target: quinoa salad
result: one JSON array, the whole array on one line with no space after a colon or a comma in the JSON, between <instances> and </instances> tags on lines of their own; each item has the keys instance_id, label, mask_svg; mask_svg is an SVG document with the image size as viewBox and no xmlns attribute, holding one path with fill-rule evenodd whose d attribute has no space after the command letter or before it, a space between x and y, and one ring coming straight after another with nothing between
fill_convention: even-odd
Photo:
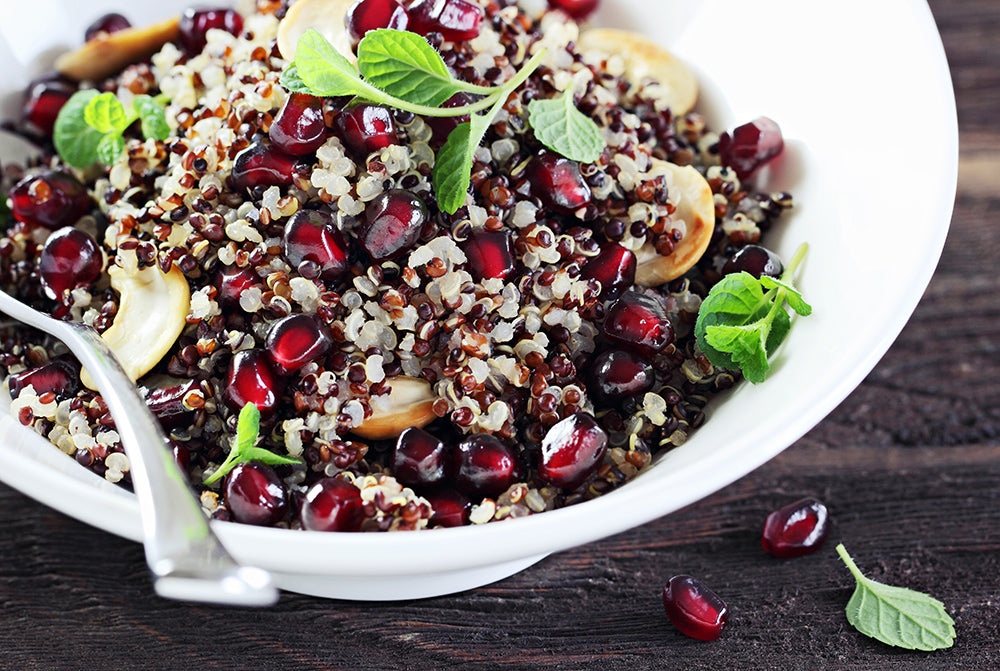
<instances>
[{"instance_id":1,"label":"quinoa salad","mask_svg":"<svg viewBox=\"0 0 1000 671\"><path fill-rule=\"evenodd\" d=\"M782 150L780 130L765 116L729 130L709 128L694 108L698 85L685 64L641 36L592 26L597 0L259 0L213 9L197 8L155 26L132 27L120 14L103 16L88 29L83 47L58 61L59 73L33 82L25 92L23 116L4 126L38 145L38 157L22 166L0 158L0 288L48 315L91 325L110 345L170 438L170 447L212 519L320 531L392 531L481 524L530 515L592 499L626 483L702 425L711 397L735 385L742 373L710 363L695 337L696 318L711 288L732 273L779 278L784 264L760 240L792 204L791 195L754 191L753 173ZM129 487L129 463L105 403L62 342L6 321L0 327L0 371L14 417L98 476ZM420 35L444 63L435 82L459 82L447 100L424 104L458 114L417 113L360 95L325 95L310 78L305 39L334 46L348 64L373 32L383 39ZM543 122L543 111L598 140L590 161L566 157L564 134ZM463 174L439 168L454 140L482 120L482 141L471 141ZM450 197L442 192L456 175L469 178Z\"/></svg>"}]
</instances>

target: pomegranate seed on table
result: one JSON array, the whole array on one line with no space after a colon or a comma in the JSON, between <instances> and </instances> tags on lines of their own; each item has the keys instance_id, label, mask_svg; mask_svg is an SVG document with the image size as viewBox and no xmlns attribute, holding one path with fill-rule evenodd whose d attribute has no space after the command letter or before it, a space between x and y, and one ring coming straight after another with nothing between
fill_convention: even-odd
<instances>
[{"instance_id":1,"label":"pomegranate seed on table","mask_svg":"<svg viewBox=\"0 0 1000 671\"><path fill-rule=\"evenodd\" d=\"M26 176L19 181L10 191L11 211L15 218L26 223L54 230L75 224L91 207L91 199L84 186L72 175L61 171L46 169L40 173Z\"/></svg>"},{"instance_id":2,"label":"pomegranate seed on table","mask_svg":"<svg viewBox=\"0 0 1000 671\"><path fill-rule=\"evenodd\" d=\"M438 489L422 495L431 505L432 514L427 527L453 527L462 526L468 523L472 505L471 501L464 495L454 489Z\"/></svg>"},{"instance_id":3,"label":"pomegranate seed on table","mask_svg":"<svg viewBox=\"0 0 1000 671\"><path fill-rule=\"evenodd\" d=\"M79 286L89 286L99 275L103 265L103 255L98 244L90 234L74 228L66 227L54 233L48 237L39 255L38 264L39 280L47 295L54 300L61 301L69 291Z\"/></svg>"},{"instance_id":4,"label":"pomegranate seed on table","mask_svg":"<svg viewBox=\"0 0 1000 671\"><path fill-rule=\"evenodd\" d=\"M670 621L681 633L698 640L711 641L719 638L729 618L729 613L726 604L700 581L688 575L679 575L671 578L663 591L663 602L666 613Z\"/></svg>"},{"instance_id":5,"label":"pomegranate seed on table","mask_svg":"<svg viewBox=\"0 0 1000 671\"><path fill-rule=\"evenodd\" d=\"M600 3L600 0L547 0L550 8L559 9L563 11L574 19L581 20L586 18L595 11Z\"/></svg>"},{"instance_id":6,"label":"pomegranate seed on table","mask_svg":"<svg viewBox=\"0 0 1000 671\"><path fill-rule=\"evenodd\" d=\"M179 42L185 52L189 56L194 56L201 52L207 44L206 34L209 29L217 29L226 31L235 36L239 36L243 29L243 17L232 9L224 8L189 8L182 14L179 25Z\"/></svg>"},{"instance_id":7,"label":"pomegranate seed on table","mask_svg":"<svg viewBox=\"0 0 1000 671\"><path fill-rule=\"evenodd\" d=\"M259 140L238 153L234 159L231 174L232 186L238 190L250 190L256 187L279 186L286 187L291 185L299 161L298 157L286 153Z\"/></svg>"},{"instance_id":8,"label":"pomegranate seed on table","mask_svg":"<svg viewBox=\"0 0 1000 671\"><path fill-rule=\"evenodd\" d=\"M454 42L471 40L478 36L484 15L482 8L475 4L466 0L417 0L409 5L406 11L409 17L409 31L424 35L434 32L440 33L445 40Z\"/></svg>"},{"instance_id":9,"label":"pomegranate seed on table","mask_svg":"<svg viewBox=\"0 0 1000 671\"><path fill-rule=\"evenodd\" d=\"M286 487L273 469L264 464L255 462L237 464L225 479L225 498L227 507L234 520L241 523L262 526L272 526L283 519L288 508Z\"/></svg>"},{"instance_id":10,"label":"pomegranate seed on table","mask_svg":"<svg viewBox=\"0 0 1000 671\"><path fill-rule=\"evenodd\" d=\"M585 263L581 269L581 276L586 279L595 279L601 283L601 291L600 298L605 301L617 298L621 293L634 284L637 263L635 255L632 251L615 242L608 242L602 246L600 252Z\"/></svg>"},{"instance_id":11,"label":"pomegranate seed on table","mask_svg":"<svg viewBox=\"0 0 1000 671\"><path fill-rule=\"evenodd\" d=\"M323 212L315 210L300 210L290 218L284 229L282 244L282 252L287 261L296 268L307 261L316 264L319 269L319 276L326 281L332 281L343 275L348 269L347 244L343 235L336 226L331 216Z\"/></svg>"},{"instance_id":12,"label":"pomegranate seed on table","mask_svg":"<svg viewBox=\"0 0 1000 671\"><path fill-rule=\"evenodd\" d=\"M460 492L473 497L496 497L516 482L520 476L520 467L517 452L499 439L489 434L476 434L467 437L459 443L453 452L453 484Z\"/></svg>"},{"instance_id":13,"label":"pomegranate seed on table","mask_svg":"<svg viewBox=\"0 0 1000 671\"><path fill-rule=\"evenodd\" d=\"M26 89L23 107L23 119L44 135L51 138L55 122L61 109L77 90L75 86L58 78L49 78L32 82Z\"/></svg>"},{"instance_id":14,"label":"pomegranate seed on table","mask_svg":"<svg viewBox=\"0 0 1000 671\"><path fill-rule=\"evenodd\" d=\"M742 248L726 261L721 270L723 275L745 271L759 279L763 274L771 277L779 278L785 269L783 263L776 253L760 245L750 244Z\"/></svg>"},{"instance_id":15,"label":"pomegranate seed on table","mask_svg":"<svg viewBox=\"0 0 1000 671\"><path fill-rule=\"evenodd\" d=\"M602 329L605 336L614 342L648 356L652 356L664 350L674 339L673 327L662 306L654 298L632 291L627 291L608 307Z\"/></svg>"},{"instance_id":16,"label":"pomegranate seed on table","mask_svg":"<svg viewBox=\"0 0 1000 671\"><path fill-rule=\"evenodd\" d=\"M735 128L732 132L726 131L719 138L719 154L722 165L733 168L741 180L746 179L764 164L780 154L783 149L783 138L779 127L774 121L762 115L753 121Z\"/></svg>"},{"instance_id":17,"label":"pomegranate seed on table","mask_svg":"<svg viewBox=\"0 0 1000 671\"><path fill-rule=\"evenodd\" d=\"M542 441L540 462L538 467L539 477L552 485L569 489L577 489L598 467L605 454L608 438L605 432L591 415L581 412L559 421L550 428Z\"/></svg>"},{"instance_id":18,"label":"pomegranate seed on table","mask_svg":"<svg viewBox=\"0 0 1000 671\"><path fill-rule=\"evenodd\" d=\"M229 406L235 410L240 410L248 403L253 403L264 416L276 409L283 383L273 368L266 353L259 349L239 351L234 355L229 367L223 395Z\"/></svg>"},{"instance_id":19,"label":"pomegranate seed on table","mask_svg":"<svg viewBox=\"0 0 1000 671\"><path fill-rule=\"evenodd\" d=\"M67 355L56 357L35 368L10 375L8 379L8 387L12 398L16 398L28 385L32 386L37 396L50 391L60 397L68 397L76 394L80 387L80 367L78 362Z\"/></svg>"},{"instance_id":20,"label":"pomegranate seed on table","mask_svg":"<svg viewBox=\"0 0 1000 671\"><path fill-rule=\"evenodd\" d=\"M261 281L258 275L251 268L241 268L237 266L225 266L215 272L214 283L218 290L216 300L223 308L234 308L239 306L240 296L248 289L256 285Z\"/></svg>"},{"instance_id":21,"label":"pomegranate seed on table","mask_svg":"<svg viewBox=\"0 0 1000 671\"><path fill-rule=\"evenodd\" d=\"M358 243L373 260L379 263L396 258L412 248L420 238L421 232L429 217L428 209L421 199L412 193L401 189L392 189L382 193L367 205L364 213L365 221L358 233Z\"/></svg>"},{"instance_id":22,"label":"pomegranate seed on table","mask_svg":"<svg viewBox=\"0 0 1000 671\"><path fill-rule=\"evenodd\" d=\"M277 321L270 327L265 342L265 349L276 369L281 373L288 374L299 369L307 363L325 355L333 345L333 336L329 329L311 314L300 313L287 316Z\"/></svg>"},{"instance_id":23,"label":"pomegranate seed on table","mask_svg":"<svg viewBox=\"0 0 1000 671\"><path fill-rule=\"evenodd\" d=\"M543 151L529 162L526 172L531 188L531 194L539 199L551 209L564 214L571 214L592 201L592 191L582 175L578 163L550 152Z\"/></svg>"},{"instance_id":24,"label":"pomegranate seed on table","mask_svg":"<svg viewBox=\"0 0 1000 671\"><path fill-rule=\"evenodd\" d=\"M399 435L393 455L392 470L397 480L405 486L414 487L430 487L444 483L448 477L449 457L451 456L444 442L420 428L410 426Z\"/></svg>"},{"instance_id":25,"label":"pomegranate seed on table","mask_svg":"<svg viewBox=\"0 0 1000 671\"><path fill-rule=\"evenodd\" d=\"M611 404L632 396L646 393L654 387L655 379L653 367L646 359L631 352L616 349L603 352L594 359L592 365L592 385L589 389L599 401Z\"/></svg>"},{"instance_id":26,"label":"pomegranate seed on table","mask_svg":"<svg viewBox=\"0 0 1000 671\"><path fill-rule=\"evenodd\" d=\"M193 418L193 410L184 405L184 398L191 392L199 388L199 383L195 380L176 380L153 386L146 386L140 387L139 391L150 410L163 426L170 428L175 427L187 427Z\"/></svg>"},{"instance_id":27,"label":"pomegranate seed on table","mask_svg":"<svg viewBox=\"0 0 1000 671\"><path fill-rule=\"evenodd\" d=\"M311 487L307 493L301 509L301 518L304 529L315 531L359 531L364 517L363 504L359 489L354 485L338 478L324 478Z\"/></svg>"},{"instance_id":28,"label":"pomegranate seed on table","mask_svg":"<svg viewBox=\"0 0 1000 671\"><path fill-rule=\"evenodd\" d=\"M345 23L353 45L357 45L368 31L385 28L396 30L406 30L409 22L409 18L401 3L396 0L358 0L351 5L346 14Z\"/></svg>"},{"instance_id":29,"label":"pomegranate seed on table","mask_svg":"<svg viewBox=\"0 0 1000 671\"><path fill-rule=\"evenodd\" d=\"M303 156L316 151L326 141L326 128L324 120L323 103L321 98L307 94L293 92L288 97L269 128L269 137L273 147L292 156Z\"/></svg>"},{"instance_id":30,"label":"pomegranate seed on table","mask_svg":"<svg viewBox=\"0 0 1000 671\"><path fill-rule=\"evenodd\" d=\"M109 13L102 16L89 25L85 31L84 40L89 41L101 34L111 34L131 27L129 20L119 13Z\"/></svg>"},{"instance_id":31,"label":"pomegranate seed on table","mask_svg":"<svg viewBox=\"0 0 1000 671\"><path fill-rule=\"evenodd\" d=\"M367 104L360 104L339 113L334 120L336 135L355 156L364 157L375 151L391 145L400 144L395 127L395 122L390 111L385 107Z\"/></svg>"},{"instance_id":32,"label":"pomegranate seed on table","mask_svg":"<svg viewBox=\"0 0 1000 671\"><path fill-rule=\"evenodd\" d=\"M763 524L762 545L765 551L778 558L791 558L813 553L823 545L829 533L828 510L824 504L813 498L804 498L770 513Z\"/></svg>"},{"instance_id":33,"label":"pomegranate seed on table","mask_svg":"<svg viewBox=\"0 0 1000 671\"><path fill-rule=\"evenodd\" d=\"M461 247L467 258L467 263L470 273L478 279L495 278L504 279L513 272L515 265L514 247L510 235L505 231L481 231L471 234L467 240L461 243Z\"/></svg>"}]
</instances>

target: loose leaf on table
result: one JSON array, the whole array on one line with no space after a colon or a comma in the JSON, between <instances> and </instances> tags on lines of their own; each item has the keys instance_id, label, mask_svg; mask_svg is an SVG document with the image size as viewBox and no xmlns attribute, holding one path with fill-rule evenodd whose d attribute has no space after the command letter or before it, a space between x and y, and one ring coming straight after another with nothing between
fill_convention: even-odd
<instances>
[{"instance_id":1,"label":"loose leaf on table","mask_svg":"<svg viewBox=\"0 0 1000 671\"><path fill-rule=\"evenodd\" d=\"M421 105L439 106L464 88L452 77L439 53L419 34L404 31L379 29L367 33L358 46L358 68L367 82L383 91L408 102Z\"/></svg>"},{"instance_id":2,"label":"loose leaf on table","mask_svg":"<svg viewBox=\"0 0 1000 671\"><path fill-rule=\"evenodd\" d=\"M914 650L929 651L952 647L955 637L954 621L939 600L915 590L887 585L870 579L863 575L841 543L836 550L858 583L845 609L848 622L862 633L889 645Z\"/></svg>"},{"instance_id":3,"label":"loose leaf on table","mask_svg":"<svg viewBox=\"0 0 1000 671\"><path fill-rule=\"evenodd\" d=\"M171 131L166 119L164 106L149 95L137 95L134 100L133 105L140 120L143 137L164 141L169 137Z\"/></svg>"},{"instance_id":4,"label":"loose leaf on table","mask_svg":"<svg viewBox=\"0 0 1000 671\"><path fill-rule=\"evenodd\" d=\"M92 100L100 94L92 88L74 93L61 109L54 124L53 139L56 150L66 163L77 168L86 168L98 161L98 146L105 135L88 124L85 117L85 110Z\"/></svg>"},{"instance_id":5,"label":"loose leaf on table","mask_svg":"<svg viewBox=\"0 0 1000 671\"><path fill-rule=\"evenodd\" d=\"M316 29L310 28L298 40L294 64L298 76L314 95L329 97L356 95L361 91L361 82L356 68L325 38Z\"/></svg>"},{"instance_id":6,"label":"loose leaf on table","mask_svg":"<svg viewBox=\"0 0 1000 671\"><path fill-rule=\"evenodd\" d=\"M576 107L572 91L569 90L554 99L535 99L528 104L529 122L537 139L547 147L567 158L584 163L594 162L599 158L605 146L604 140L600 130L592 119L579 111Z\"/></svg>"},{"instance_id":7,"label":"loose leaf on table","mask_svg":"<svg viewBox=\"0 0 1000 671\"><path fill-rule=\"evenodd\" d=\"M239 464L254 461L269 465L294 464L302 463L299 459L281 456L264 448L254 447L259 437L260 425L260 411L253 403L247 403L241 410L238 418L236 435L228 457L214 472L203 480L204 484L210 485L221 479Z\"/></svg>"}]
</instances>

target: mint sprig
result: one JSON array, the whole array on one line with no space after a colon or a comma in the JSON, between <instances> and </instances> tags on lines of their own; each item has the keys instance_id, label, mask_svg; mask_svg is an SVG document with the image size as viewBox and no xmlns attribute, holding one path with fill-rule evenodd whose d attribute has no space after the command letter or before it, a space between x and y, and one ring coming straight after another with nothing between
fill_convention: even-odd
<instances>
[{"instance_id":1,"label":"mint sprig","mask_svg":"<svg viewBox=\"0 0 1000 671\"><path fill-rule=\"evenodd\" d=\"M302 463L299 459L281 456L264 448L255 447L260 432L260 411L253 403L247 403L241 410L238 418L236 435L233 445L227 458L211 475L203 480L205 485L210 485L221 479L239 464L254 461L269 465L294 464Z\"/></svg>"},{"instance_id":2,"label":"mint sprig","mask_svg":"<svg viewBox=\"0 0 1000 671\"><path fill-rule=\"evenodd\" d=\"M955 637L954 621L940 601L926 594L910 589L886 585L870 579L863 575L842 544L838 544L836 550L856 580L856 587L846 607L846 615L849 623L862 633L889 645L912 650L929 651L952 647Z\"/></svg>"},{"instance_id":3,"label":"mint sprig","mask_svg":"<svg viewBox=\"0 0 1000 671\"><path fill-rule=\"evenodd\" d=\"M546 146L567 158L586 163L597 161L604 149L605 143L600 130L592 120L577 109L572 90L568 90L560 96L550 99L535 99L528 104L529 124L534 129L535 137Z\"/></svg>"},{"instance_id":4,"label":"mint sprig","mask_svg":"<svg viewBox=\"0 0 1000 671\"><path fill-rule=\"evenodd\" d=\"M699 348L714 366L730 370L741 370L745 378L756 384L764 381L770 368L769 358L783 341L791 327L791 320L785 308L786 304L801 316L808 316L812 309L791 281L808 248L804 243L797 251L780 281L764 275L759 279L744 271L728 275L712 288L700 307L695 327L695 334Z\"/></svg>"},{"instance_id":5,"label":"mint sprig","mask_svg":"<svg viewBox=\"0 0 1000 671\"><path fill-rule=\"evenodd\" d=\"M57 152L67 164L77 168L84 169L98 162L108 165L112 164L121 156L125 149L124 133L132 123L139 119L143 137L164 140L171 134L165 117L164 104L165 100L145 95L136 96L130 109L126 109L113 93L87 89L75 93L60 110L53 131L53 139Z\"/></svg>"}]
</instances>

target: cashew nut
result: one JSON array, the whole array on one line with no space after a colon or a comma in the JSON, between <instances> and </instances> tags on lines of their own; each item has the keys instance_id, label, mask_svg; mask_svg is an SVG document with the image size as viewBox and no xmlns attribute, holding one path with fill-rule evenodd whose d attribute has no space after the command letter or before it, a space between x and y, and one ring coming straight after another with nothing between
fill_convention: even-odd
<instances>
[{"instance_id":1,"label":"cashew nut","mask_svg":"<svg viewBox=\"0 0 1000 671\"><path fill-rule=\"evenodd\" d=\"M345 17L354 0L298 0L293 3L279 23L277 34L277 43L279 51L284 59L288 61L294 60L298 40L308 29L314 28L327 39L338 51L352 62L356 60L345 24Z\"/></svg>"},{"instance_id":2,"label":"cashew nut","mask_svg":"<svg viewBox=\"0 0 1000 671\"><path fill-rule=\"evenodd\" d=\"M354 433L364 438L375 440L394 438L407 428L414 427L421 428L437 418L432 408L435 398L430 385L426 380L404 376L399 376L388 381L391 387L389 394L373 404L373 415L364 421L362 425L353 429Z\"/></svg>"},{"instance_id":3,"label":"cashew nut","mask_svg":"<svg viewBox=\"0 0 1000 671\"><path fill-rule=\"evenodd\" d=\"M657 286L681 276L697 262L705 252L711 240L715 224L714 198L710 187L704 177L695 169L689 166L683 167L654 158L650 174L663 173L670 179L668 189L678 202L674 216L682 220L687 228L685 234L669 256L661 256L648 241L637 252L636 283L643 286Z\"/></svg>"},{"instance_id":4,"label":"cashew nut","mask_svg":"<svg viewBox=\"0 0 1000 671\"><path fill-rule=\"evenodd\" d=\"M179 18L175 17L149 26L133 27L111 33L100 33L76 50L64 54L57 59L55 66L59 72L74 80L99 80L119 72L128 65L142 61L155 53L166 43L177 39L179 32Z\"/></svg>"},{"instance_id":5,"label":"cashew nut","mask_svg":"<svg viewBox=\"0 0 1000 671\"><path fill-rule=\"evenodd\" d=\"M698 83L693 73L684 62L659 45L636 33L630 31L600 28L587 30L580 35L578 46L581 52L593 50L606 54L621 56L625 63L626 73L632 81L637 82L646 77L656 80L669 92L665 97L675 116L685 114L693 108L698 95Z\"/></svg>"},{"instance_id":6,"label":"cashew nut","mask_svg":"<svg viewBox=\"0 0 1000 671\"><path fill-rule=\"evenodd\" d=\"M120 294L119 308L112 324L102 335L131 379L135 381L154 367L173 346L185 326L190 304L190 290L184 274L175 266L166 274L154 266L131 271L113 265L109 270L112 288ZM81 374L82 384L92 389L97 388L85 369Z\"/></svg>"}]
</instances>

